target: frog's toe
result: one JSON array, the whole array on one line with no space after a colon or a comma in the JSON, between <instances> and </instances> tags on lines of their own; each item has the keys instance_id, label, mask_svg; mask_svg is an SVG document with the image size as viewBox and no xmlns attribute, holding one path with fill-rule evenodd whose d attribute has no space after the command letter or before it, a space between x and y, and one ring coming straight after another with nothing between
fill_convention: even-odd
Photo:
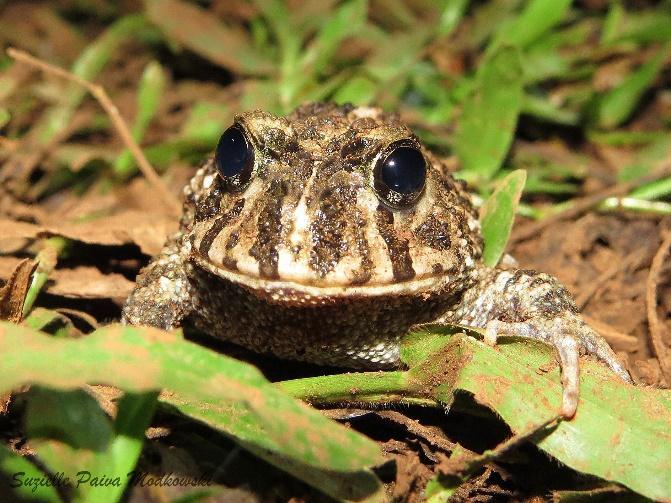
<instances>
[{"instance_id":1,"label":"frog's toe","mask_svg":"<svg viewBox=\"0 0 671 503\"><path fill-rule=\"evenodd\" d=\"M561 369L561 376L563 391L562 400L561 415L567 418L572 418L575 414L577 409L579 397L579 349L577 340L572 336L561 331L559 336L554 338L553 342L558 352Z\"/></svg>"},{"instance_id":2,"label":"frog's toe","mask_svg":"<svg viewBox=\"0 0 671 503\"><path fill-rule=\"evenodd\" d=\"M587 354L593 355L603 362L621 378L625 381L631 383L630 376L606 341L587 325L576 315L565 313L551 320L543 319L533 319L522 322L504 322L497 320L493 320L486 324L485 341L491 344L495 343L497 336L504 335L523 337L539 340L550 344L557 349L561 371L563 390L561 413L565 418L571 418L576 413L579 397L579 356L581 352Z\"/></svg>"},{"instance_id":3,"label":"frog's toe","mask_svg":"<svg viewBox=\"0 0 671 503\"><path fill-rule=\"evenodd\" d=\"M551 331L551 343L558 349L562 370L562 380L564 387L564 393L562 409L562 416L571 417L575 414L578 400L579 354L582 353L595 356L604 363L623 380L629 383L633 382L628 373L606 341L600 336L578 316L574 314L564 313L565 314L554 319Z\"/></svg>"}]
</instances>

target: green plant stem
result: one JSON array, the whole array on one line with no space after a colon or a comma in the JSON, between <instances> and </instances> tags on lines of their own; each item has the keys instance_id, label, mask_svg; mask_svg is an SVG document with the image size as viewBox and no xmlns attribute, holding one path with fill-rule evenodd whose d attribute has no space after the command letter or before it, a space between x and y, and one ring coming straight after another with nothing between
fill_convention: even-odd
<instances>
[{"instance_id":1,"label":"green plant stem","mask_svg":"<svg viewBox=\"0 0 671 503\"><path fill-rule=\"evenodd\" d=\"M284 381L277 383L278 387L287 394L315 405L321 405L346 402L350 403L387 404L393 403L410 405L436 406L438 402L421 393L419 383L406 371L390 371L386 372L378 371L321 376Z\"/></svg>"},{"instance_id":2,"label":"green plant stem","mask_svg":"<svg viewBox=\"0 0 671 503\"><path fill-rule=\"evenodd\" d=\"M158 393L150 391L142 393L128 393L124 394L119 404L119 410L115 423L116 435L112 442L106 455L110 464L115 467L118 476L127 483L130 481L126 475L134 470L141 453L145 438L144 432L151 422L158 400ZM110 488L108 495L111 501L119 501L125 489L125 485Z\"/></svg>"},{"instance_id":3,"label":"green plant stem","mask_svg":"<svg viewBox=\"0 0 671 503\"><path fill-rule=\"evenodd\" d=\"M626 210L639 212L648 214L667 215L671 214L671 204L669 203L658 201L650 201L645 199L641 199L633 197L611 197L604 200L598 207L599 210L604 211L611 211Z\"/></svg>"},{"instance_id":4,"label":"green plant stem","mask_svg":"<svg viewBox=\"0 0 671 503\"><path fill-rule=\"evenodd\" d=\"M69 242L67 239L60 237L53 237L45 240L43 249L37 254L36 259L38 263L37 269L33 275L32 281L23 304L23 316L25 317L31 310L37 297L55 266L59 255L65 250Z\"/></svg>"}]
</instances>

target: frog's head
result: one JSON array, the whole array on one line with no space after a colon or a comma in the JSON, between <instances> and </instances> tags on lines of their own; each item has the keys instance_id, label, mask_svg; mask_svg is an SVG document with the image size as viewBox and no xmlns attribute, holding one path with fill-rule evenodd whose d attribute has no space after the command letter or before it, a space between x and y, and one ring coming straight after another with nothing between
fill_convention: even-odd
<instances>
[{"instance_id":1,"label":"frog's head","mask_svg":"<svg viewBox=\"0 0 671 503\"><path fill-rule=\"evenodd\" d=\"M298 291L308 297L335 297L355 294L374 295L438 290L464 279L482 253L477 218L464 188L448 174L439 160L423 147L410 129L396 118L377 108L311 104L302 106L285 118L259 111L237 115L233 125L223 133L213 158L198 172L187 189L187 203L195 209L191 234L193 260L217 275L251 288Z\"/></svg>"}]
</instances>

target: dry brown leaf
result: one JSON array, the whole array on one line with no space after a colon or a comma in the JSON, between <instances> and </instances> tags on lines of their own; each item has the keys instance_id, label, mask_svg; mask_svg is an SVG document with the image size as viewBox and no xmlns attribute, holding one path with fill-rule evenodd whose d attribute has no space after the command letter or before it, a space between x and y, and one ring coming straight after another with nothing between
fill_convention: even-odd
<instances>
[{"instance_id":1,"label":"dry brown leaf","mask_svg":"<svg viewBox=\"0 0 671 503\"><path fill-rule=\"evenodd\" d=\"M271 70L267 61L259 56L258 52L252 51L248 34L239 28L221 23L205 9L180 0L155 0L146 4L146 13L151 22L176 41L215 64L236 72L250 72L255 74L267 72ZM227 47L224 52L219 47Z\"/></svg>"},{"instance_id":2,"label":"dry brown leaf","mask_svg":"<svg viewBox=\"0 0 671 503\"><path fill-rule=\"evenodd\" d=\"M6 189L6 187L0 185L0 215L2 215L6 218L10 218L31 221L40 221L45 217L47 213L41 206L33 204L28 204L20 200L12 193Z\"/></svg>"},{"instance_id":3,"label":"dry brown leaf","mask_svg":"<svg viewBox=\"0 0 671 503\"><path fill-rule=\"evenodd\" d=\"M12 395L12 394L13 393L9 392L4 394L0 394L0 415L3 415L7 413L9 409L9 405L11 401Z\"/></svg>"},{"instance_id":4,"label":"dry brown leaf","mask_svg":"<svg viewBox=\"0 0 671 503\"><path fill-rule=\"evenodd\" d=\"M81 323L86 323L91 331L99 328L99 324L97 319L90 314L80 310L71 308L59 308L55 311L72 321L77 320Z\"/></svg>"},{"instance_id":5,"label":"dry brown leaf","mask_svg":"<svg viewBox=\"0 0 671 503\"><path fill-rule=\"evenodd\" d=\"M81 266L73 268L53 270L49 275L49 281L45 288L50 294L71 298L82 298L91 299L108 298L120 303L127 297L135 283L118 273L110 273L104 274L98 269L92 266ZM0 279L9 278L20 262L16 257L0 257Z\"/></svg>"},{"instance_id":6,"label":"dry brown leaf","mask_svg":"<svg viewBox=\"0 0 671 503\"><path fill-rule=\"evenodd\" d=\"M11 275L21 260L20 258L9 256L0 256L0 280L6 281Z\"/></svg>"},{"instance_id":7,"label":"dry brown leaf","mask_svg":"<svg viewBox=\"0 0 671 503\"><path fill-rule=\"evenodd\" d=\"M46 288L50 294L73 298L86 298L90 299L101 298L109 298L118 302L123 302L133 288L134 283L118 273L110 273L104 274L94 266L81 266L70 269L56 269L50 275L50 281Z\"/></svg>"},{"instance_id":8,"label":"dry brown leaf","mask_svg":"<svg viewBox=\"0 0 671 503\"><path fill-rule=\"evenodd\" d=\"M0 290L0 319L18 323L22 317L25 298L31 283L32 274L39 264L29 259L23 259L15 268L6 284Z\"/></svg>"},{"instance_id":9,"label":"dry brown leaf","mask_svg":"<svg viewBox=\"0 0 671 503\"><path fill-rule=\"evenodd\" d=\"M97 215L99 219L104 216L117 214L122 208L124 212L132 211L144 213L146 220L176 220L165 207L162 203L160 195L153 191L145 179L141 177L137 177L111 191L103 187L103 182L79 197L66 199L59 201L59 207L48 216L35 221L42 223L78 222L90 220L92 215ZM176 191L183 187L193 175L193 168L179 169L180 165L174 165L170 167L171 175L171 185Z\"/></svg>"},{"instance_id":10,"label":"dry brown leaf","mask_svg":"<svg viewBox=\"0 0 671 503\"><path fill-rule=\"evenodd\" d=\"M40 227L37 225L25 222L18 221L2 218L4 219L0 219L0 229L2 229L2 239L4 240L26 238L34 238L40 233Z\"/></svg>"},{"instance_id":11,"label":"dry brown leaf","mask_svg":"<svg viewBox=\"0 0 671 503\"><path fill-rule=\"evenodd\" d=\"M101 385L86 385L85 389L89 394L93 396L104 411L110 418L115 418L118 410L118 401L124 393L119 389L111 386Z\"/></svg>"},{"instance_id":12,"label":"dry brown leaf","mask_svg":"<svg viewBox=\"0 0 671 503\"><path fill-rule=\"evenodd\" d=\"M47 223L43 225L39 225L5 219L0 219L0 227L3 239L36 238L55 236L60 236L89 244L112 245L136 244L145 254L152 255L158 253L163 246L166 236L177 229L177 223L174 219L137 211L126 211L118 214L80 223Z\"/></svg>"}]
</instances>

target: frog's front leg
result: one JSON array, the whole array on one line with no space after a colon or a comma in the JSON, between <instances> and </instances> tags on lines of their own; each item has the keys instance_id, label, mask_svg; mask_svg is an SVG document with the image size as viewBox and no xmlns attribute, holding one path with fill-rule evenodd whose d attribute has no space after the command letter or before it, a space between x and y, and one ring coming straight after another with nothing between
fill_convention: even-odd
<instances>
[{"instance_id":1,"label":"frog's front leg","mask_svg":"<svg viewBox=\"0 0 671 503\"><path fill-rule=\"evenodd\" d=\"M183 237L178 233L169 238L161 252L142 270L138 276L135 288L127 299L122 312L122 323L136 325L152 326L165 329L170 329L180 325L180 323L192 310L193 287L186 272L187 262L186 252L182 243Z\"/></svg>"},{"instance_id":2,"label":"frog's front leg","mask_svg":"<svg viewBox=\"0 0 671 503\"><path fill-rule=\"evenodd\" d=\"M530 270L483 269L478 270L478 280L475 285L466 291L460 303L439 320L471 326L485 328L485 341L493 345L499 335L520 336L540 340L553 345L558 351L562 374L563 394L561 414L570 418L575 414L579 395L579 354L584 353L594 355L624 380L632 383L628 373L619 361L607 342L583 321L572 298L563 285L550 275Z\"/></svg>"}]
</instances>

